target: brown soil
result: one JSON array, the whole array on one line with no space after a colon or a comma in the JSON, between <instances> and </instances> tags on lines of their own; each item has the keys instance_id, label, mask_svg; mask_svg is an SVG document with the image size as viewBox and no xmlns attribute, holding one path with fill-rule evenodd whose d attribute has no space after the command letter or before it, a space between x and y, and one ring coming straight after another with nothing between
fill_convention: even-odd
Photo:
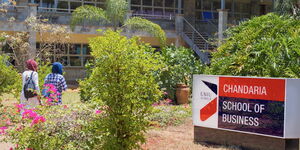
<instances>
[{"instance_id":1,"label":"brown soil","mask_svg":"<svg viewBox=\"0 0 300 150\"><path fill-rule=\"evenodd\" d=\"M198 144L193 143L194 134L194 130L192 120L190 117L189 119L187 119L185 123L179 126L163 128L164 129L152 129L148 131L147 136L147 143L143 145L142 146L143 149L148 150L237 150L237 148L231 147L232 148L227 147L215 146L206 146Z\"/></svg>"},{"instance_id":2,"label":"brown soil","mask_svg":"<svg viewBox=\"0 0 300 150\"><path fill-rule=\"evenodd\" d=\"M0 150L8 150L13 146L11 144L5 143L1 143L0 141ZM0 138L1 140L1 135Z\"/></svg>"}]
</instances>

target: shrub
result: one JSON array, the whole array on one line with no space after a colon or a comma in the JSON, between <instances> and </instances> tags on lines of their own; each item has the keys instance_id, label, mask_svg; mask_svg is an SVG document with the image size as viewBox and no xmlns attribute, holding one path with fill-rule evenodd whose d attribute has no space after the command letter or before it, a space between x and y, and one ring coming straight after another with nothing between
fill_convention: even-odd
<instances>
[{"instance_id":1,"label":"shrub","mask_svg":"<svg viewBox=\"0 0 300 150\"><path fill-rule=\"evenodd\" d=\"M132 149L139 148L140 144L145 142L144 133L149 125L149 122L146 117L151 113L151 105L154 101L158 100L161 95L156 81L155 80L153 73L161 67L161 63L158 54L153 53L154 50L148 45L143 44L136 38L129 39L120 35L120 32L114 32L108 29L103 36L97 37L90 40L90 46L92 49L92 55L95 59L94 68L91 75L87 80L91 86L95 89L93 94L96 98L96 102L102 103L107 106L106 116L101 120L96 121L93 126L98 126L95 130L103 132L100 142L95 136L93 143L100 149Z\"/></svg>"},{"instance_id":2,"label":"shrub","mask_svg":"<svg viewBox=\"0 0 300 150\"><path fill-rule=\"evenodd\" d=\"M192 81L192 75L195 74L202 73L204 69L204 67L200 60L195 57L193 52L192 50L187 48L181 47L169 46L171 47L165 47L162 51L162 55L166 66L162 71L160 76L161 86L161 87L166 89L166 90L169 94L172 99L174 98L174 93L176 86L176 84L181 83L183 83L187 85L191 85Z\"/></svg>"},{"instance_id":3,"label":"shrub","mask_svg":"<svg viewBox=\"0 0 300 150\"><path fill-rule=\"evenodd\" d=\"M60 105L52 106L42 106L36 109L32 109L26 110L26 109L22 109L23 105L16 105L18 108L18 112L23 111L22 118L17 114L18 122L6 130L4 136L6 137L3 141L12 143L16 145L15 150L34 149L45 149L49 150L66 149L66 150L73 149L88 149L88 144L90 140L94 133L88 132L83 132L82 130L89 125L92 120L101 119L103 115L95 113L95 110L90 108L88 105L80 105L74 105L64 106Z\"/></svg>"},{"instance_id":4,"label":"shrub","mask_svg":"<svg viewBox=\"0 0 300 150\"><path fill-rule=\"evenodd\" d=\"M3 55L0 55L0 75L1 73L0 82L0 96L5 93L9 93L13 92L16 87L20 88L21 90L21 82L20 84L21 77L18 73L16 69L15 69L7 63L7 57ZM1 101L0 99L0 103L1 105ZM17 93L19 92L14 92Z\"/></svg>"},{"instance_id":5,"label":"shrub","mask_svg":"<svg viewBox=\"0 0 300 150\"><path fill-rule=\"evenodd\" d=\"M39 63L38 69L39 85L40 90L42 90L44 83L45 78L48 74L52 72L52 67L50 66L50 62L38 60L38 65Z\"/></svg>"},{"instance_id":6,"label":"shrub","mask_svg":"<svg viewBox=\"0 0 300 150\"><path fill-rule=\"evenodd\" d=\"M213 57L210 68L205 69L207 74L231 75L242 76L252 76L275 77L300 78L300 74L300 31L300 20L294 19L290 17L276 15L271 13L260 17L256 17L250 20L230 29L227 31L228 37L218 50L217 52L213 53Z\"/></svg>"}]
</instances>

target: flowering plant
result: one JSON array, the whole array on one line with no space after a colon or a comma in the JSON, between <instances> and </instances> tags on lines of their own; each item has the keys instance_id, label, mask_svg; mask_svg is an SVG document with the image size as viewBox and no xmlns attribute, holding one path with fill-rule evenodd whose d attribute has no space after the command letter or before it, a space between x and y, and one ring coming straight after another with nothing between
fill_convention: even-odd
<instances>
[{"instance_id":1,"label":"flowering plant","mask_svg":"<svg viewBox=\"0 0 300 150\"><path fill-rule=\"evenodd\" d=\"M60 93L58 93L56 87L52 84L45 84L43 90L42 89L42 94L45 99L45 102L42 104L46 105L51 106L49 105L54 105L59 103L58 95L60 95Z\"/></svg>"},{"instance_id":2,"label":"flowering plant","mask_svg":"<svg viewBox=\"0 0 300 150\"><path fill-rule=\"evenodd\" d=\"M27 109L21 104L15 105L17 115L18 114L22 113L19 123L9 127L4 126L0 128L0 132L4 137L3 142L9 142L17 145L13 149L20 150L29 149L83 149L88 146L86 145L90 139L95 133L91 132L86 128L90 126L92 121L97 120L104 116L105 112L104 110L95 109L90 106L86 105L54 105L50 107L40 106L34 109Z\"/></svg>"}]
</instances>

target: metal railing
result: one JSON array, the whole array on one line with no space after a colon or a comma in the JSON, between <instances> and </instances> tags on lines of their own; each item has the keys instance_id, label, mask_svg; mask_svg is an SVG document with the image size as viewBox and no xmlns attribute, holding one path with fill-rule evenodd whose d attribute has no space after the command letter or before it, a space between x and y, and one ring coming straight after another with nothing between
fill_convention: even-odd
<instances>
[{"instance_id":1,"label":"metal railing","mask_svg":"<svg viewBox=\"0 0 300 150\"><path fill-rule=\"evenodd\" d=\"M193 25L184 18L183 17L184 23L183 23L184 25L183 30L185 34L187 34L195 44L196 45L201 49L205 50L209 50L213 49L213 45L212 47L210 40L209 42L209 35L204 33L200 33Z\"/></svg>"},{"instance_id":2,"label":"metal railing","mask_svg":"<svg viewBox=\"0 0 300 150\"><path fill-rule=\"evenodd\" d=\"M131 17L139 17L150 20L151 21L161 26L162 29L167 30L175 30L175 16L171 14L169 15L159 15L145 14L141 14L133 13Z\"/></svg>"},{"instance_id":3,"label":"metal railing","mask_svg":"<svg viewBox=\"0 0 300 150\"><path fill-rule=\"evenodd\" d=\"M210 62L209 57L209 53L207 50L213 49L213 47L208 40L208 36L202 34L195 29L193 25L184 18L183 19L183 31L181 34L182 37L187 43L194 51L200 58L203 63L209 64Z\"/></svg>"},{"instance_id":4,"label":"metal railing","mask_svg":"<svg viewBox=\"0 0 300 150\"><path fill-rule=\"evenodd\" d=\"M169 15L159 15L147 14L143 14L133 13L132 16L135 16L147 19L157 19L170 20L174 20L175 18L175 16L171 14Z\"/></svg>"}]
</instances>

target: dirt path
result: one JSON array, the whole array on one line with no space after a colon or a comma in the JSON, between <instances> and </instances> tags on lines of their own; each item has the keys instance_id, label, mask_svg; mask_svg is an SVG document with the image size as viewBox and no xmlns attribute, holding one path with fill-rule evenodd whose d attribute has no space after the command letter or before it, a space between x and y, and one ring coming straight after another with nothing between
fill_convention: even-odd
<instances>
[{"instance_id":1,"label":"dirt path","mask_svg":"<svg viewBox=\"0 0 300 150\"><path fill-rule=\"evenodd\" d=\"M11 146L12 148L12 145L11 144L3 143L0 142L0 150L9 150ZM0 140L2 138L0 135Z\"/></svg>"},{"instance_id":2,"label":"dirt path","mask_svg":"<svg viewBox=\"0 0 300 150\"><path fill-rule=\"evenodd\" d=\"M216 147L209 147L193 143L194 131L193 127L192 120L190 117L184 124L176 127L168 127L164 129L153 129L147 132L147 142L144 146L143 144L143 149L152 150L237 150L236 148Z\"/></svg>"}]
</instances>

